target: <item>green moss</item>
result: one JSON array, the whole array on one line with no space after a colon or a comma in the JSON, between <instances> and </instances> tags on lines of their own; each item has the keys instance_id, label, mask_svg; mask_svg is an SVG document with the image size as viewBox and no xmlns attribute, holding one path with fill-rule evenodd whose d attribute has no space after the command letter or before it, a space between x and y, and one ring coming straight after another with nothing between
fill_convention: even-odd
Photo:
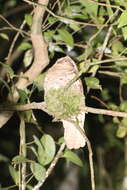
<instances>
[{"instance_id":1,"label":"green moss","mask_svg":"<svg viewBox=\"0 0 127 190\"><path fill-rule=\"evenodd\" d=\"M82 95L75 92L70 89L66 90L66 92L64 88L59 88L61 89L53 89L49 90L46 97L45 96L45 101L47 106L48 112L55 116L55 118L59 119L63 119L70 118L70 117L75 115L79 113L80 109L80 108L83 104L83 97Z\"/></svg>"}]
</instances>

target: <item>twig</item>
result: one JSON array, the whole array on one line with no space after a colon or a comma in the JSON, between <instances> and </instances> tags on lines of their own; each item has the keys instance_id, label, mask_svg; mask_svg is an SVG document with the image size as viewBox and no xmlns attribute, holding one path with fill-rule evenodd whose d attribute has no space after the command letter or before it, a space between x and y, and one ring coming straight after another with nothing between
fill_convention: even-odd
<instances>
[{"instance_id":1,"label":"twig","mask_svg":"<svg viewBox=\"0 0 127 190\"><path fill-rule=\"evenodd\" d=\"M26 157L26 140L25 125L24 119L21 113L20 118L20 155L23 155L21 156ZM25 190L26 188L26 164L25 162L21 164L21 190Z\"/></svg>"},{"instance_id":2,"label":"twig","mask_svg":"<svg viewBox=\"0 0 127 190\"><path fill-rule=\"evenodd\" d=\"M119 7L119 6L108 4L103 3L95 1L96 0L88 0L102 6L110 7L120 10L122 12L125 10Z\"/></svg>"},{"instance_id":3,"label":"twig","mask_svg":"<svg viewBox=\"0 0 127 190\"><path fill-rule=\"evenodd\" d=\"M78 125L75 125L75 126L78 130L80 133L84 138L87 144L89 155L89 163L90 167L91 181L92 190L95 190L95 180L94 169L93 158L93 154L91 144L87 136L86 135L85 131Z\"/></svg>"},{"instance_id":4,"label":"twig","mask_svg":"<svg viewBox=\"0 0 127 190\"><path fill-rule=\"evenodd\" d=\"M104 41L103 44L101 52L98 59L101 60L103 56L105 50L109 40L113 27L112 24L109 28Z\"/></svg>"},{"instance_id":5,"label":"twig","mask_svg":"<svg viewBox=\"0 0 127 190\"><path fill-rule=\"evenodd\" d=\"M20 34L20 30L21 30L23 29L26 23L24 20L20 27L20 29L17 33L14 38L12 42L10 47L9 52L6 59L7 60L6 63L9 64L9 61L13 50L16 42Z\"/></svg>"},{"instance_id":6,"label":"twig","mask_svg":"<svg viewBox=\"0 0 127 190\"><path fill-rule=\"evenodd\" d=\"M11 106L7 105L0 105L0 111L25 111L33 109L39 109L49 114L50 115L52 114L50 113L49 112L46 108L46 106L45 102L37 103L33 102L33 103L21 105L9 105ZM86 106L82 106L80 109L87 113L99 114L112 116L115 117L127 117L127 113L126 112L112 111L113 110L100 109Z\"/></svg>"},{"instance_id":7,"label":"twig","mask_svg":"<svg viewBox=\"0 0 127 190\"><path fill-rule=\"evenodd\" d=\"M33 188L33 190L39 190L39 189L43 184L48 177L52 172L57 163L60 158L65 147L65 143L63 143L60 147L60 148L53 160L46 172L45 178L43 179L41 180L43 181L39 181Z\"/></svg>"},{"instance_id":8,"label":"twig","mask_svg":"<svg viewBox=\"0 0 127 190\"><path fill-rule=\"evenodd\" d=\"M19 97L19 94L18 94L16 89L25 89L28 85L32 83L32 82L43 70L48 64L49 62L48 55L47 46L42 35L41 27L43 18L45 11L45 9L41 6L37 6L35 9L35 13L34 13L32 26L31 31L31 38L33 46L34 52L35 58L34 56L34 61L31 67L23 74L23 78L21 77L15 85L16 88L13 91L13 98L8 97L10 101L16 103ZM14 112L5 112L0 114L0 127L1 127L9 120L13 113ZM39 4L44 4L46 7L49 1L49 0L39 0Z\"/></svg>"},{"instance_id":9,"label":"twig","mask_svg":"<svg viewBox=\"0 0 127 190\"><path fill-rule=\"evenodd\" d=\"M119 57L117 58L109 59L97 61L98 62L89 62L91 63L87 62L85 63L84 61L84 63L90 65L88 66L92 66L105 63L114 62L123 61L127 61L127 57Z\"/></svg>"},{"instance_id":10,"label":"twig","mask_svg":"<svg viewBox=\"0 0 127 190\"><path fill-rule=\"evenodd\" d=\"M22 28L19 29L14 26L5 18L1 15L0 14L0 18L6 22L10 27L11 28L14 30L15 30L22 34L23 33L27 35L28 37L28 33L22 30Z\"/></svg>"},{"instance_id":11,"label":"twig","mask_svg":"<svg viewBox=\"0 0 127 190\"><path fill-rule=\"evenodd\" d=\"M95 114L110 115L108 116L119 117L127 117L127 113L125 112L111 111L113 110L100 109L89 107L85 106L87 107L81 107L81 110L84 110L87 114L87 112Z\"/></svg>"},{"instance_id":12,"label":"twig","mask_svg":"<svg viewBox=\"0 0 127 190\"><path fill-rule=\"evenodd\" d=\"M90 26L98 27L99 26L104 26L105 27L109 25L105 24L95 24L83 22L78 21L68 18L60 16L57 15L50 10L46 7L45 6L38 3L33 2L28 0L24 0L22 1L29 3L27 4L42 6L44 7L46 11L56 18L60 19L59 20L64 22L65 21L66 22L73 23L81 25Z\"/></svg>"},{"instance_id":13,"label":"twig","mask_svg":"<svg viewBox=\"0 0 127 190\"><path fill-rule=\"evenodd\" d=\"M98 101L99 102L101 102L99 103L105 107L105 108L109 109L109 108L106 104L106 103L101 100L101 99L95 96L92 96L90 97Z\"/></svg>"},{"instance_id":14,"label":"twig","mask_svg":"<svg viewBox=\"0 0 127 190\"><path fill-rule=\"evenodd\" d=\"M121 77L120 73L117 73L109 71L98 71L98 73L110 76L115 77L121 78L119 77Z\"/></svg>"}]
</instances>

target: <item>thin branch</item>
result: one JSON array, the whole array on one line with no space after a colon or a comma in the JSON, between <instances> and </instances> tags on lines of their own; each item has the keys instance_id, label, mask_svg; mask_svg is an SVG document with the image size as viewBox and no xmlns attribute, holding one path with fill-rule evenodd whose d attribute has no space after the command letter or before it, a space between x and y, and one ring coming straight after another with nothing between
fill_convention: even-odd
<instances>
[{"instance_id":1,"label":"thin branch","mask_svg":"<svg viewBox=\"0 0 127 190\"><path fill-rule=\"evenodd\" d=\"M11 28L14 30L15 30L22 34L23 33L27 35L29 34L21 29L19 29L14 26L5 18L1 15L0 14L0 18L6 22L10 27Z\"/></svg>"},{"instance_id":2,"label":"thin branch","mask_svg":"<svg viewBox=\"0 0 127 190\"><path fill-rule=\"evenodd\" d=\"M13 40L10 47L9 52L6 59L7 60L6 63L9 64L9 61L11 56L16 42L21 32L20 32L21 29L22 32L22 30L24 27L26 23L27 22L23 21L20 27L20 30L19 30L13 39Z\"/></svg>"},{"instance_id":3,"label":"thin branch","mask_svg":"<svg viewBox=\"0 0 127 190\"><path fill-rule=\"evenodd\" d=\"M81 110L85 111L87 114L87 112L95 114L99 114L111 116L116 117L127 117L127 113L125 112L112 111L112 110L101 109L89 107L85 106L87 107L81 107Z\"/></svg>"},{"instance_id":4,"label":"thin branch","mask_svg":"<svg viewBox=\"0 0 127 190\"><path fill-rule=\"evenodd\" d=\"M95 1L96 0L88 0L102 6L114 8L120 10L122 12L125 10L119 7L119 6L108 4L103 3Z\"/></svg>"},{"instance_id":5,"label":"thin branch","mask_svg":"<svg viewBox=\"0 0 127 190\"><path fill-rule=\"evenodd\" d=\"M26 131L24 119L22 113L20 116L20 155L23 155L21 156L26 157L26 134L25 129ZM25 162L21 164L21 190L25 190L26 188L26 164Z\"/></svg>"},{"instance_id":6,"label":"thin branch","mask_svg":"<svg viewBox=\"0 0 127 190\"><path fill-rule=\"evenodd\" d=\"M112 24L109 28L104 41L103 43L101 52L98 59L101 60L103 56L105 50L108 43L109 39L110 38L113 27Z\"/></svg>"},{"instance_id":7,"label":"thin branch","mask_svg":"<svg viewBox=\"0 0 127 190\"><path fill-rule=\"evenodd\" d=\"M46 7L45 6L38 3L33 2L28 0L24 0L22 1L29 3L27 4L34 5L43 6L48 13L49 13L56 18L58 18L60 21L72 23L81 25L90 26L98 27L99 26L104 26L105 27L109 25L105 24L97 24L82 22L78 21L68 18L57 15L50 10Z\"/></svg>"},{"instance_id":8,"label":"thin branch","mask_svg":"<svg viewBox=\"0 0 127 190\"><path fill-rule=\"evenodd\" d=\"M90 167L91 181L92 190L95 190L95 178L94 169L93 158L93 154L91 144L85 132L79 125L75 125L75 126L80 133L84 138L87 144L89 155L89 163Z\"/></svg>"},{"instance_id":9,"label":"thin branch","mask_svg":"<svg viewBox=\"0 0 127 190\"><path fill-rule=\"evenodd\" d=\"M41 29L42 21L44 16L45 10L42 6L37 6L35 9L34 13L32 26L31 31L31 38L33 46L34 52L34 61L32 65L23 75L23 77L19 78L18 82L15 85L15 86L13 90L13 99L12 97L8 97L9 101L15 103L18 101L19 95L17 91L17 89L25 89L28 85L32 83L32 82L44 69L48 64L49 62L48 56L47 45L44 40ZM5 112L0 114L0 127L1 127L9 120L13 113L14 112ZM43 5L47 6L49 0L39 0L38 2Z\"/></svg>"},{"instance_id":10,"label":"thin branch","mask_svg":"<svg viewBox=\"0 0 127 190\"><path fill-rule=\"evenodd\" d=\"M49 112L46 108L46 106L45 102L35 103L34 101L33 103L21 105L0 105L0 111L25 111L33 109L39 109L49 114L50 115L52 114L50 113ZM127 113L126 112L112 111L113 110L100 109L86 106L82 106L80 109L87 113L99 114L112 116L115 117L127 117Z\"/></svg>"},{"instance_id":11,"label":"thin branch","mask_svg":"<svg viewBox=\"0 0 127 190\"><path fill-rule=\"evenodd\" d=\"M33 190L39 190L39 189L43 184L45 181L49 176L52 172L57 163L60 158L65 147L65 143L63 143L60 147L60 148L53 160L46 172L46 174L44 179L41 180L43 181L39 181L33 188Z\"/></svg>"},{"instance_id":12,"label":"thin branch","mask_svg":"<svg viewBox=\"0 0 127 190\"><path fill-rule=\"evenodd\" d=\"M89 62L91 63L87 62L85 63L84 61L84 64L89 64L87 65L92 66L100 64L114 62L123 61L127 61L127 57L119 57L117 58L109 59L97 61L98 62Z\"/></svg>"}]
</instances>

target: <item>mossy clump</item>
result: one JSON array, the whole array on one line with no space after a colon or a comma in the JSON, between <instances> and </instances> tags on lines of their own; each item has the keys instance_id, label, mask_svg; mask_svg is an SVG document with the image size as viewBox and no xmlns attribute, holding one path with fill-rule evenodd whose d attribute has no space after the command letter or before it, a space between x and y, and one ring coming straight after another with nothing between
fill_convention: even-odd
<instances>
[{"instance_id":1,"label":"mossy clump","mask_svg":"<svg viewBox=\"0 0 127 190\"><path fill-rule=\"evenodd\" d=\"M73 90L69 89L65 90L64 88L61 88L57 89L53 89L49 90L45 98L46 105L49 112L50 113L57 119L66 119L78 114L80 111L80 107L84 105L83 99L83 95L77 93Z\"/></svg>"}]
</instances>

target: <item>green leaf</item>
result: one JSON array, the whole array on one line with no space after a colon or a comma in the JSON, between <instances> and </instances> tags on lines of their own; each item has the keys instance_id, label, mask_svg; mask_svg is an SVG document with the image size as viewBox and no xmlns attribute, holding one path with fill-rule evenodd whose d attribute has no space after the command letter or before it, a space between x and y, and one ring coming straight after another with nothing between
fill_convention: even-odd
<instances>
[{"instance_id":1,"label":"green leaf","mask_svg":"<svg viewBox=\"0 0 127 190\"><path fill-rule=\"evenodd\" d=\"M32 15L30 14L25 14L25 19L26 23L30 26L32 25Z\"/></svg>"},{"instance_id":2,"label":"green leaf","mask_svg":"<svg viewBox=\"0 0 127 190\"><path fill-rule=\"evenodd\" d=\"M122 32L123 34L124 40L127 40L127 26L126 26L122 28Z\"/></svg>"},{"instance_id":3,"label":"green leaf","mask_svg":"<svg viewBox=\"0 0 127 190\"><path fill-rule=\"evenodd\" d=\"M4 33L0 33L0 36L2 39L9 40L9 39L8 35Z\"/></svg>"},{"instance_id":4,"label":"green leaf","mask_svg":"<svg viewBox=\"0 0 127 190\"><path fill-rule=\"evenodd\" d=\"M39 162L43 165L47 165L48 164L53 160L56 150L55 143L52 137L51 136L46 134L45 136L44 134L40 140L41 143L44 149L43 157L42 154L42 150L40 149L38 149L38 153L39 157L38 158Z\"/></svg>"},{"instance_id":5,"label":"green leaf","mask_svg":"<svg viewBox=\"0 0 127 190\"><path fill-rule=\"evenodd\" d=\"M32 47L32 45L30 43L26 42L22 42L18 48L19 50L23 50L24 51L28 49L31 49Z\"/></svg>"},{"instance_id":6,"label":"green leaf","mask_svg":"<svg viewBox=\"0 0 127 190\"><path fill-rule=\"evenodd\" d=\"M79 0L86 9L85 9L87 13L91 16L97 16L98 8L98 6L96 2L91 2L88 0Z\"/></svg>"},{"instance_id":7,"label":"green leaf","mask_svg":"<svg viewBox=\"0 0 127 190\"><path fill-rule=\"evenodd\" d=\"M117 137L122 138L126 136L127 132L127 127L121 126L119 126L117 131L116 134Z\"/></svg>"},{"instance_id":8,"label":"green leaf","mask_svg":"<svg viewBox=\"0 0 127 190\"><path fill-rule=\"evenodd\" d=\"M115 104L110 102L108 105L113 111L118 111L118 106Z\"/></svg>"},{"instance_id":9,"label":"green leaf","mask_svg":"<svg viewBox=\"0 0 127 190\"><path fill-rule=\"evenodd\" d=\"M97 78L93 77L88 77L86 78L85 79L85 80L87 87L94 89L101 89L101 86L99 84L99 80Z\"/></svg>"},{"instance_id":10,"label":"green leaf","mask_svg":"<svg viewBox=\"0 0 127 190\"><path fill-rule=\"evenodd\" d=\"M58 144L60 144L64 143L64 137L60 137L58 140Z\"/></svg>"},{"instance_id":11,"label":"green leaf","mask_svg":"<svg viewBox=\"0 0 127 190\"><path fill-rule=\"evenodd\" d=\"M28 97L28 95L26 91L25 90L17 89L18 92L20 97L20 103L24 104L27 103Z\"/></svg>"},{"instance_id":12,"label":"green leaf","mask_svg":"<svg viewBox=\"0 0 127 190\"><path fill-rule=\"evenodd\" d=\"M48 19L49 24L52 24L58 21L58 18L51 16L49 16Z\"/></svg>"},{"instance_id":13,"label":"green leaf","mask_svg":"<svg viewBox=\"0 0 127 190\"><path fill-rule=\"evenodd\" d=\"M65 150L64 155L63 153L62 157L65 158L75 164L81 167L83 167L83 163L77 154L69 150Z\"/></svg>"},{"instance_id":14,"label":"green leaf","mask_svg":"<svg viewBox=\"0 0 127 190\"><path fill-rule=\"evenodd\" d=\"M126 73L122 75L121 80L121 85L127 84L127 74Z\"/></svg>"},{"instance_id":15,"label":"green leaf","mask_svg":"<svg viewBox=\"0 0 127 190\"><path fill-rule=\"evenodd\" d=\"M127 128L127 118L123 118L121 122L121 125Z\"/></svg>"},{"instance_id":16,"label":"green leaf","mask_svg":"<svg viewBox=\"0 0 127 190\"><path fill-rule=\"evenodd\" d=\"M78 24L71 23L70 25L69 25L71 29L72 29L76 32L80 30L81 30L81 29Z\"/></svg>"},{"instance_id":17,"label":"green leaf","mask_svg":"<svg viewBox=\"0 0 127 190\"><path fill-rule=\"evenodd\" d=\"M127 112L127 100L125 101L123 101L120 105L120 111Z\"/></svg>"},{"instance_id":18,"label":"green leaf","mask_svg":"<svg viewBox=\"0 0 127 190\"><path fill-rule=\"evenodd\" d=\"M49 30L51 31L47 30L49 31L44 32L44 37L46 41L51 43L53 39L55 32L54 30Z\"/></svg>"},{"instance_id":19,"label":"green leaf","mask_svg":"<svg viewBox=\"0 0 127 190\"><path fill-rule=\"evenodd\" d=\"M118 124L120 123L119 119L117 118L119 117L113 117L113 123Z\"/></svg>"},{"instance_id":20,"label":"green leaf","mask_svg":"<svg viewBox=\"0 0 127 190\"><path fill-rule=\"evenodd\" d=\"M3 62L0 62L0 66L1 64L3 68L4 66L4 68L9 75L11 79L12 78L14 77L14 72L12 68L11 69L10 65L2 63Z\"/></svg>"},{"instance_id":21,"label":"green leaf","mask_svg":"<svg viewBox=\"0 0 127 190\"><path fill-rule=\"evenodd\" d=\"M110 6L105 7L107 8L107 11L110 18L113 14L113 11L110 5L110 0L109 2L109 0L106 0L107 5L108 5Z\"/></svg>"},{"instance_id":22,"label":"green leaf","mask_svg":"<svg viewBox=\"0 0 127 190\"><path fill-rule=\"evenodd\" d=\"M20 155L15 156L12 160L12 163L15 164L20 164L28 161L29 160L24 157L25 156Z\"/></svg>"},{"instance_id":23,"label":"green leaf","mask_svg":"<svg viewBox=\"0 0 127 190\"><path fill-rule=\"evenodd\" d=\"M117 41L116 42L112 44L112 47L113 55L119 55L119 53L121 53L124 49L124 47L122 43L123 42Z\"/></svg>"},{"instance_id":24,"label":"green leaf","mask_svg":"<svg viewBox=\"0 0 127 190\"><path fill-rule=\"evenodd\" d=\"M33 137L34 139L35 144L39 147L42 147L43 148L41 143L39 139L34 135Z\"/></svg>"},{"instance_id":25,"label":"green leaf","mask_svg":"<svg viewBox=\"0 0 127 190\"><path fill-rule=\"evenodd\" d=\"M33 58L33 54L32 49L30 49L26 51L24 55L23 62L25 67L31 66L30 65L32 62Z\"/></svg>"},{"instance_id":26,"label":"green leaf","mask_svg":"<svg viewBox=\"0 0 127 190\"><path fill-rule=\"evenodd\" d=\"M10 87L4 79L0 78L0 84L3 83L4 85L8 90L11 95L12 95L12 93Z\"/></svg>"},{"instance_id":27,"label":"green leaf","mask_svg":"<svg viewBox=\"0 0 127 190\"><path fill-rule=\"evenodd\" d=\"M71 32L70 34L67 30L63 29L59 29L58 32L60 36L62 41L63 41L68 45L72 47L73 47L74 43L74 42Z\"/></svg>"},{"instance_id":28,"label":"green leaf","mask_svg":"<svg viewBox=\"0 0 127 190\"><path fill-rule=\"evenodd\" d=\"M119 28L120 28L127 25L127 10L124 10L121 15L119 19L118 29Z\"/></svg>"},{"instance_id":29,"label":"green leaf","mask_svg":"<svg viewBox=\"0 0 127 190\"><path fill-rule=\"evenodd\" d=\"M37 158L38 156L37 152L35 148L36 147L30 146L30 148L35 155Z\"/></svg>"},{"instance_id":30,"label":"green leaf","mask_svg":"<svg viewBox=\"0 0 127 190\"><path fill-rule=\"evenodd\" d=\"M9 160L7 157L2 154L0 154L0 162L8 162Z\"/></svg>"},{"instance_id":31,"label":"green leaf","mask_svg":"<svg viewBox=\"0 0 127 190\"><path fill-rule=\"evenodd\" d=\"M10 174L16 185L20 184L19 183L19 171L18 171L13 167L10 165L9 166L9 170Z\"/></svg>"},{"instance_id":32,"label":"green leaf","mask_svg":"<svg viewBox=\"0 0 127 190\"><path fill-rule=\"evenodd\" d=\"M43 180L45 177L46 173L46 169L41 165L35 162L33 163L31 163L31 170L35 178L39 181Z\"/></svg>"}]
</instances>

